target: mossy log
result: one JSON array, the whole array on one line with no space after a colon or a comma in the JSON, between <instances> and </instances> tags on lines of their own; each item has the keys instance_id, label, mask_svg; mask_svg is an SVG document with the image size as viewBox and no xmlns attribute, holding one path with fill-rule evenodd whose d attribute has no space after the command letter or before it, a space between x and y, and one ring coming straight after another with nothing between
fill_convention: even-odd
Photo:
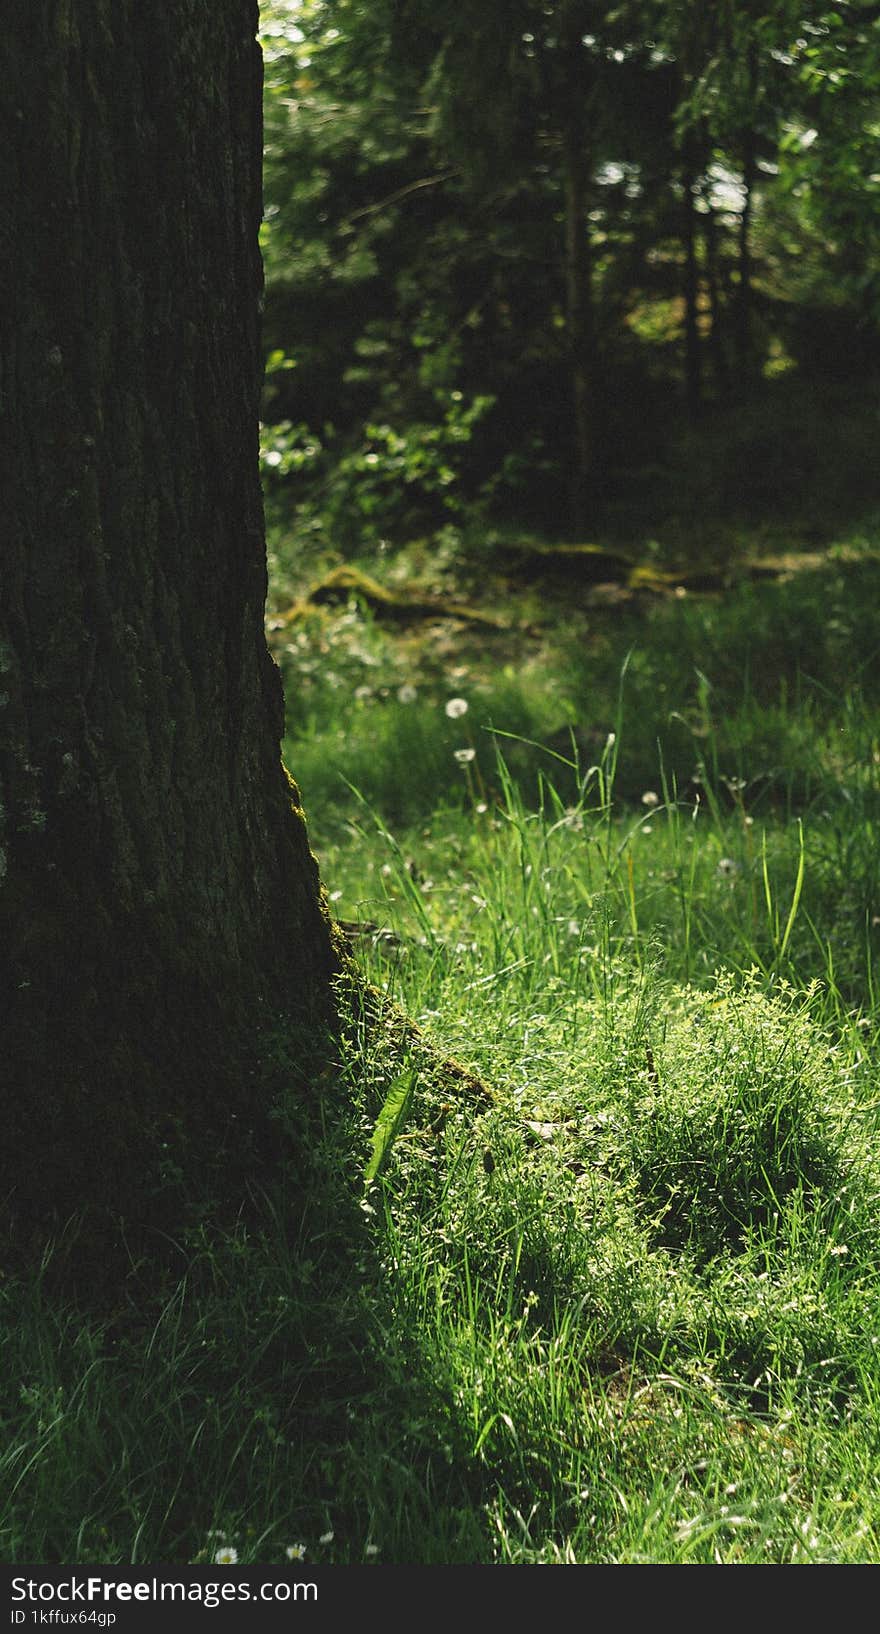
<instances>
[{"instance_id":1,"label":"mossy log","mask_svg":"<svg viewBox=\"0 0 880 1634\"><path fill-rule=\"evenodd\" d=\"M691 566L665 568L652 562L640 563L628 554L593 543L548 543L525 540L504 546L504 550L514 556L518 575L525 578L562 577L569 584L589 588L616 585L624 592L637 593L672 594L681 589L695 593L723 592L739 582L779 577L781 569L771 562L732 563L728 568Z\"/></svg>"},{"instance_id":2,"label":"mossy log","mask_svg":"<svg viewBox=\"0 0 880 1634\"><path fill-rule=\"evenodd\" d=\"M411 589L398 591L390 589L352 565L342 565L328 573L302 597L278 617L277 623L289 626L305 616L317 606L342 604L353 598L370 609L374 616L403 623L419 619L454 619L471 624L504 631L511 627L510 622L495 614L471 607L461 602Z\"/></svg>"}]
</instances>

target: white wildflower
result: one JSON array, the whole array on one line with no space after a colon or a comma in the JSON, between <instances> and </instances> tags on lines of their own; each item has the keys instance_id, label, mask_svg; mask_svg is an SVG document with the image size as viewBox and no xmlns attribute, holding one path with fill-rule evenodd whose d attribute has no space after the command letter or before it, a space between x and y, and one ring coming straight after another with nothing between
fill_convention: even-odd
<instances>
[{"instance_id":1,"label":"white wildflower","mask_svg":"<svg viewBox=\"0 0 880 1634\"><path fill-rule=\"evenodd\" d=\"M287 1546L285 1552L287 1559L291 1561L302 1561L305 1559L306 1551L305 1545L301 1543L296 1543Z\"/></svg>"},{"instance_id":2,"label":"white wildflower","mask_svg":"<svg viewBox=\"0 0 880 1634\"><path fill-rule=\"evenodd\" d=\"M476 751L473 747L454 750L454 757L458 763L465 765L471 763L475 758Z\"/></svg>"},{"instance_id":3,"label":"white wildflower","mask_svg":"<svg viewBox=\"0 0 880 1634\"><path fill-rule=\"evenodd\" d=\"M215 1552L214 1559L214 1563L220 1565L235 1565L238 1561L238 1552L234 1547L226 1545Z\"/></svg>"}]
</instances>

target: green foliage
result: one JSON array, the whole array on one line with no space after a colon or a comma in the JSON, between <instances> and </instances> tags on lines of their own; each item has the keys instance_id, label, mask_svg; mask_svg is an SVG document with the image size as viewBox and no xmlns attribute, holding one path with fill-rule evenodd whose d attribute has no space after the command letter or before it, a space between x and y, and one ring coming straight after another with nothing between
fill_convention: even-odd
<instances>
[{"instance_id":1,"label":"green foliage","mask_svg":"<svg viewBox=\"0 0 880 1634\"><path fill-rule=\"evenodd\" d=\"M341 988L342 1037L308 1053L282 1029L258 1093L272 1098L282 1159L268 1191L257 1175L234 1230L200 1224L155 1262L135 1256L115 1309L97 1317L68 1294L74 1228L33 1275L0 1287L0 1546L9 1562L287 1561L471 1563L873 1563L880 1552L877 1200L880 1195L876 959L880 929L880 730L876 526L845 536L818 569L720 590L730 560L818 541L872 502L873 419L851 387L823 397L804 376L823 352L811 314L832 304L871 350L874 272L854 265L851 246L869 242L876 55L860 6L593 6L486 9L312 1L299 7L263 5L267 61L267 385L264 457L279 605L330 546L365 541L390 574L451 590L466 572L479 600L506 602L511 629L477 636L447 620L390 634L356 603L272 630L288 694L287 757L301 783L333 908L347 922L364 984ZM557 524L569 447L562 261L561 119L591 79L588 204L611 463L605 500L609 525L646 566L699 561L722 575L707 594L622 593L611 611L577 579L522 593L497 570L501 532L460 525L489 506ZM758 138L754 247L761 309L752 342L791 369L783 381L684 431L670 407L680 381L682 163L690 140L702 218L716 217L722 351L731 365L744 122ZM564 8L589 37L566 63L558 24ZM391 531L412 536L407 558L389 557ZM397 1001L423 1030L402 1036Z\"/></svg>"},{"instance_id":2,"label":"green foliage","mask_svg":"<svg viewBox=\"0 0 880 1634\"><path fill-rule=\"evenodd\" d=\"M388 531L400 534L432 517L436 522L461 515L463 462L476 425L492 407L491 397L479 397L465 405L460 391L434 392L437 417L432 423L407 422L400 432L387 423L366 423L359 445L332 458L304 425L295 427L286 421L263 427L262 465L269 478L306 474L321 467L325 475L299 522L343 549L379 541Z\"/></svg>"},{"instance_id":3,"label":"green foliage","mask_svg":"<svg viewBox=\"0 0 880 1634\"><path fill-rule=\"evenodd\" d=\"M577 148L583 164L582 305L597 446L589 509L594 521L625 501L638 471L648 483L683 421L688 229L694 236L698 389L709 406L750 392L762 419L752 507L780 507L814 457L807 399L801 445L792 448L760 383L785 371L869 374L877 363L872 197L878 74L875 36L856 5L695 6L688 0L605 8L582 2L549 9L526 0L473 17L456 6L317 4L292 9L277 1L264 12L267 71L266 215L263 231L267 276L266 338L270 361L265 412L270 474L286 478L272 501L287 512L302 501L345 539L415 535L451 508L460 524L472 505L557 528L574 456L570 322L566 284L567 155ZM738 493L743 462L730 451L732 481Z\"/></svg>"},{"instance_id":4,"label":"green foliage","mask_svg":"<svg viewBox=\"0 0 880 1634\"><path fill-rule=\"evenodd\" d=\"M817 21L802 33L791 49L805 94L809 100L810 122L807 129L788 129L783 146L786 159L785 181L798 202L806 222L820 230L831 251L838 280L835 305L848 299L862 317L866 337L875 329L880 307L880 279L878 275L878 196L880 177L876 165L876 145L880 122L880 45L876 23L857 0L834 7L820 6Z\"/></svg>"}]
</instances>

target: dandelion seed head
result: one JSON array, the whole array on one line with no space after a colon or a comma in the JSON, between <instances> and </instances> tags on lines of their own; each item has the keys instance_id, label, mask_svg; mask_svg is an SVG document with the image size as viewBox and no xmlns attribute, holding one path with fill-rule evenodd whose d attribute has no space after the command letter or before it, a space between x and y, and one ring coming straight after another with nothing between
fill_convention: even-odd
<instances>
[{"instance_id":1,"label":"dandelion seed head","mask_svg":"<svg viewBox=\"0 0 880 1634\"><path fill-rule=\"evenodd\" d=\"M459 697L455 697L448 700L445 706L445 713L448 718L453 719L458 719L464 716L468 711L469 706L467 700Z\"/></svg>"},{"instance_id":2,"label":"dandelion seed head","mask_svg":"<svg viewBox=\"0 0 880 1634\"><path fill-rule=\"evenodd\" d=\"M465 765L471 763L475 758L476 752L474 748L462 748L454 751L454 757L459 764Z\"/></svg>"}]
</instances>

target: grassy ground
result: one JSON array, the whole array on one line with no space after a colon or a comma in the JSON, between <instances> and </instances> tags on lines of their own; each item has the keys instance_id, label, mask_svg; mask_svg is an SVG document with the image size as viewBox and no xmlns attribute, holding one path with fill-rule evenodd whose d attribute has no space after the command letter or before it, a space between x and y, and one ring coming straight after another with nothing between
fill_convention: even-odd
<instances>
[{"instance_id":1,"label":"grassy ground","mask_svg":"<svg viewBox=\"0 0 880 1634\"><path fill-rule=\"evenodd\" d=\"M157 1295L133 1275L119 1312L97 1324L49 1291L48 1278L4 1288L0 1555L11 1561L261 1560L416 1562L870 1562L880 1558L880 1280L875 1249L880 1163L875 962L880 924L880 645L876 628L880 567L871 530L839 541L820 566L720 593L621 598L561 581L516 591L490 551L471 572L471 598L512 615L508 631L474 634L450 619L387 630L352 603L273 632L289 693L288 759L303 787L325 884L381 1006L401 1005L443 1053L458 1058L487 1088L436 1076L416 1043L403 1055L353 1016L318 1109L281 1097L277 1116L307 1160L265 1191L235 1233L202 1233L180 1246L182 1272ZM458 569L441 547L369 567L451 585ZM278 563L276 608L288 597Z\"/></svg>"}]
</instances>

